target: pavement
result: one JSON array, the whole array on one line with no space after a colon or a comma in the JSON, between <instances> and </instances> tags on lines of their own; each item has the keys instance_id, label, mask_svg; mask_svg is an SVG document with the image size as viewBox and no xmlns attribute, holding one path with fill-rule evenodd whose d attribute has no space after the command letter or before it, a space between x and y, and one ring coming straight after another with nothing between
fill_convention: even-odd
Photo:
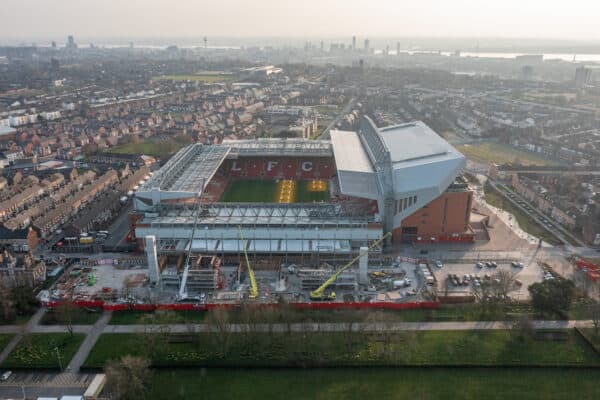
<instances>
[{"instance_id":1,"label":"pavement","mask_svg":"<svg viewBox=\"0 0 600 400\"><path fill-rule=\"evenodd\" d=\"M25 333L31 332L34 327L39 326L39 323L47 310L44 308L40 308L30 319L25 325L21 326L17 325L13 326L14 332L5 332L8 333L14 333L15 335L2 351L0 354L0 364L3 363L8 356L14 349L22 338Z\"/></svg>"},{"instance_id":2,"label":"pavement","mask_svg":"<svg viewBox=\"0 0 600 400\"><path fill-rule=\"evenodd\" d=\"M77 352L69 363L66 369L68 371L78 372L80 368L83 364L102 333L108 324L112 316L112 312L104 312L103 314L92 327L90 331L89 331Z\"/></svg>"}]
</instances>

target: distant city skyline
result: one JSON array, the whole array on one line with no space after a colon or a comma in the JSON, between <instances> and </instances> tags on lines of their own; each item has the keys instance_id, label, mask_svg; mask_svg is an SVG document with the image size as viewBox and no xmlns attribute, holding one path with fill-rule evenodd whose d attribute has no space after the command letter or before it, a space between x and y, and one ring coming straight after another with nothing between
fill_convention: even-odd
<instances>
[{"instance_id":1,"label":"distant city skyline","mask_svg":"<svg viewBox=\"0 0 600 400\"><path fill-rule=\"evenodd\" d=\"M600 31L597 27L600 19L600 3L582 0L563 1L549 0L510 0L498 1L454 0L424 0L408 3L389 0L347 0L342 2L333 0L265 0L250 2L243 0L231 0L223 3L200 0L64 0L56 1L34 0L3 0L1 8L4 16L0 29L1 41L56 39L64 40L69 33L79 37L127 38L154 37L198 37L204 35L226 37L357 37L456 37L600 40Z\"/></svg>"}]
</instances>

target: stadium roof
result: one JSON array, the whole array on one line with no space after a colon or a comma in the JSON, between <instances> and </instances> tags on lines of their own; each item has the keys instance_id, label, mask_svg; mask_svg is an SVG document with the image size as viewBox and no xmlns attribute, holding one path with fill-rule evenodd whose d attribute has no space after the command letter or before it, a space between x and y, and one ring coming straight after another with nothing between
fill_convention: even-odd
<instances>
[{"instance_id":1,"label":"stadium roof","mask_svg":"<svg viewBox=\"0 0 600 400\"><path fill-rule=\"evenodd\" d=\"M136 195L142 198L157 200L161 198L176 198L193 197L201 193L230 151L230 147L221 145L205 146L197 143L184 148L176 154L158 171L145 183L140 187Z\"/></svg>"},{"instance_id":2,"label":"stadium roof","mask_svg":"<svg viewBox=\"0 0 600 400\"><path fill-rule=\"evenodd\" d=\"M332 156L332 150L331 142L322 140L309 140L297 138L282 139L274 138L262 138L254 140L224 140L223 145L231 146L231 156L236 157L237 155L246 156L259 156L264 155L287 156Z\"/></svg>"},{"instance_id":3,"label":"stadium roof","mask_svg":"<svg viewBox=\"0 0 600 400\"><path fill-rule=\"evenodd\" d=\"M378 129L380 135L388 149L389 149L392 163L396 163L442 156L448 155L453 156L459 153L433 130L420 121L386 127Z\"/></svg>"},{"instance_id":4,"label":"stadium roof","mask_svg":"<svg viewBox=\"0 0 600 400\"><path fill-rule=\"evenodd\" d=\"M338 170L347 171L372 173L374 170L357 133L352 131L331 130L330 132L331 140L333 144L334 153L336 165Z\"/></svg>"},{"instance_id":5,"label":"stadium roof","mask_svg":"<svg viewBox=\"0 0 600 400\"><path fill-rule=\"evenodd\" d=\"M203 205L200 210L200 216L197 224L214 225L230 225L235 227L239 225L285 225L290 224L299 225L328 225L337 226L345 224L350 225L356 224L361 225L374 221L372 216L345 215L340 205L326 204L319 204L303 205L299 204L255 203L214 203ZM153 225L169 224L194 224L196 211L185 207L175 206L167 206L154 216L147 216L143 223L149 223Z\"/></svg>"}]
</instances>

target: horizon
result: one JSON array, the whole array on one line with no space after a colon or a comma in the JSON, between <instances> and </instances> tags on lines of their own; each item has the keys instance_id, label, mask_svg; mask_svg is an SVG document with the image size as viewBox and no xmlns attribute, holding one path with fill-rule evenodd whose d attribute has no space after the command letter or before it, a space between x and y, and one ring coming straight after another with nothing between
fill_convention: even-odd
<instances>
[{"instance_id":1,"label":"horizon","mask_svg":"<svg viewBox=\"0 0 600 400\"><path fill-rule=\"evenodd\" d=\"M353 36L375 38L445 38L449 39L474 38L481 40L500 39L570 40L588 42L600 41L600 32L597 28L597 22L600 18L600 4L591 4L583 0L574 0L570 2L533 0L529 1L507 0L503 2L488 1L483 8L480 2L473 0L457 0L452 2L437 0L424 0L418 3L402 4L388 0L347 0L340 8L340 2L333 0L307 0L301 3L286 1L264 0L258 4L235 0L223 5L202 1L173 0L169 2L158 0L133 0L122 2L116 0L88 1L63 0L58 3L39 0L5 0L3 11L14 18L6 19L0 27L0 39L5 40L25 40L64 37L69 34L84 38L125 38L136 39L154 36L165 38L191 38L204 36L238 38L337 38Z\"/></svg>"}]
</instances>

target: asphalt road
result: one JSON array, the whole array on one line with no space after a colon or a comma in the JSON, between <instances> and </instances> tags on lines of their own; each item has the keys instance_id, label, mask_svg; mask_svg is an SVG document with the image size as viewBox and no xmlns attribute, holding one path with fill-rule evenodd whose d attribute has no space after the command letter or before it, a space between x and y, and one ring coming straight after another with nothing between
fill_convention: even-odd
<instances>
[{"instance_id":1,"label":"asphalt road","mask_svg":"<svg viewBox=\"0 0 600 400\"><path fill-rule=\"evenodd\" d=\"M503 185L490 180L489 182L492 186L515 206L525 213L536 222L540 226L549 233L554 236L560 241L569 247L571 241L575 241L581 247L585 247L585 244L564 229L563 227L556 223L550 218L542 214L532 205L533 212L528 211L526 208L519 204L517 200L523 201L527 204L531 204L530 202L515 192ZM545 225L541 220L543 218L548 221ZM554 229L549 229L546 225L550 225ZM507 194L513 194L514 198ZM567 235L569 239L566 238Z\"/></svg>"}]
</instances>

